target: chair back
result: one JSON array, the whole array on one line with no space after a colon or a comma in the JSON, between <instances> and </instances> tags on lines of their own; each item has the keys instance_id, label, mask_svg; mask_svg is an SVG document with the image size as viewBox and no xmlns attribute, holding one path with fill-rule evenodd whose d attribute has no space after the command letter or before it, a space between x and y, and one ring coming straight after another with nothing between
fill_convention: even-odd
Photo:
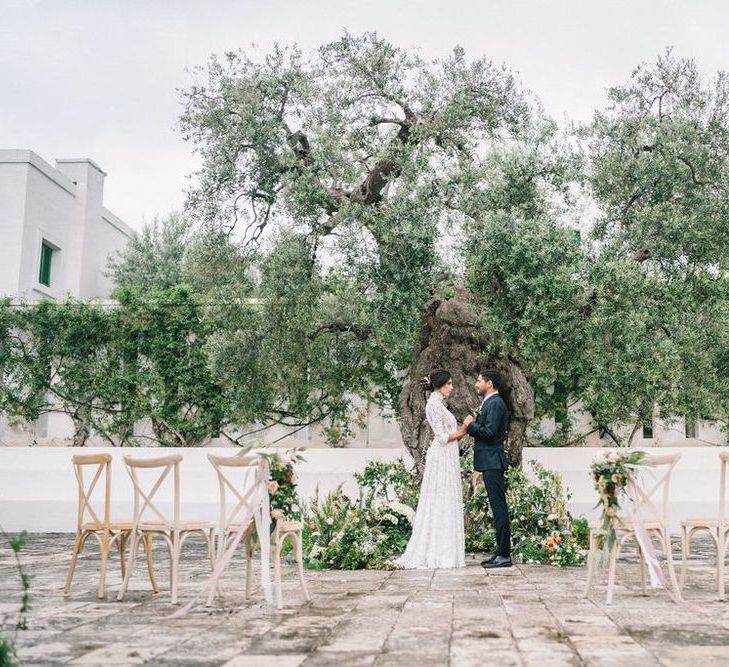
<instances>
[{"instance_id":1,"label":"chair back","mask_svg":"<svg viewBox=\"0 0 729 667\"><path fill-rule=\"evenodd\" d=\"M719 516L722 523L726 520L727 516L726 509L726 492L727 472L727 468L729 464L729 452L725 451L719 452L720 466L720 509L719 507L720 512Z\"/></svg>"},{"instance_id":2,"label":"chair back","mask_svg":"<svg viewBox=\"0 0 729 667\"><path fill-rule=\"evenodd\" d=\"M208 459L217 473L219 485L219 530L224 533L226 528L232 524L242 521L249 522L252 518L255 510L268 493L267 483L270 473L269 463L264 457L256 454L225 456L219 456L208 453ZM235 504L232 510L228 513L227 506L228 496L232 496L232 500Z\"/></svg>"},{"instance_id":3,"label":"chair back","mask_svg":"<svg viewBox=\"0 0 729 667\"><path fill-rule=\"evenodd\" d=\"M95 523L108 528L110 521L111 458L111 454L96 454L92 455L73 455L72 463L78 486L77 531L81 530L82 525L87 522L86 517L88 513L89 523ZM103 475L104 494L103 507L100 513L97 513L92 501L92 496L97 484ZM84 469L89 470L89 476L84 479Z\"/></svg>"},{"instance_id":4,"label":"chair back","mask_svg":"<svg viewBox=\"0 0 729 667\"><path fill-rule=\"evenodd\" d=\"M641 468L640 476L629 475L633 486L632 495L629 488L629 496L634 504L633 508L636 518L653 519L661 522L667 531L670 527L669 515L670 503L670 484L673 471L675 466L681 457L681 453L650 455L645 459L646 466ZM661 504L660 510L656 505L657 501Z\"/></svg>"},{"instance_id":5,"label":"chair back","mask_svg":"<svg viewBox=\"0 0 729 667\"><path fill-rule=\"evenodd\" d=\"M183 456L177 454L147 459L125 456L124 460L134 487L134 521L135 527L152 513L156 518L151 521L160 521L169 528L172 522L178 522L180 518L180 479L179 466ZM171 520L154 502L155 496L160 489L171 472L173 479L173 516ZM140 471L153 470L157 472L156 477L145 476L145 480L140 480Z\"/></svg>"}]
</instances>

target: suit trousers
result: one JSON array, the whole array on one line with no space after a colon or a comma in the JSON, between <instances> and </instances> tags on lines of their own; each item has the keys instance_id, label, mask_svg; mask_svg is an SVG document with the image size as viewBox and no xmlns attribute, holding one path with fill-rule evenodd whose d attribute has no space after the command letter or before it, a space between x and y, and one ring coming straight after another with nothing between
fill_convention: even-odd
<instances>
[{"instance_id":1,"label":"suit trousers","mask_svg":"<svg viewBox=\"0 0 729 667\"><path fill-rule=\"evenodd\" d=\"M511 557L511 544L510 521L506 499L505 469L493 469L482 471L482 475L493 515L497 546L497 556Z\"/></svg>"}]
</instances>

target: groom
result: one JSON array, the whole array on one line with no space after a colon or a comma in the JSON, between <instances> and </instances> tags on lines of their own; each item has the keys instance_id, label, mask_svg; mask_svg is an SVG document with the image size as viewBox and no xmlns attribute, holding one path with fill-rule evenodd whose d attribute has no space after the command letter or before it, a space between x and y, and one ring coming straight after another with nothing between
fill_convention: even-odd
<instances>
[{"instance_id":1,"label":"groom","mask_svg":"<svg viewBox=\"0 0 729 667\"><path fill-rule=\"evenodd\" d=\"M486 568L512 567L511 550L510 521L506 500L505 471L507 467L507 461L504 449L504 442L509 424L509 414L505 403L499 394L500 378L497 371L489 369L480 372L475 384L476 391L483 399L477 417L467 416L464 421L468 434L474 438L474 469L482 474L493 516L498 549L496 555L480 564Z\"/></svg>"}]
</instances>

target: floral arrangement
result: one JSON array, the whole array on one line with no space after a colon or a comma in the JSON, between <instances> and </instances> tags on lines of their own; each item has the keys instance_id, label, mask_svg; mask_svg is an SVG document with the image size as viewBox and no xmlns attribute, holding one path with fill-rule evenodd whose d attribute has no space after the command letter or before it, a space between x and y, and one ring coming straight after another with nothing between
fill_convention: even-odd
<instances>
[{"instance_id":1,"label":"floral arrangement","mask_svg":"<svg viewBox=\"0 0 729 667\"><path fill-rule=\"evenodd\" d=\"M299 462L305 460L302 452L304 448L294 448L285 451L265 449L255 452L268 460L270 471L270 475L268 483L271 516L272 520L301 520L303 514L297 490L297 480L294 470L294 465Z\"/></svg>"},{"instance_id":2,"label":"floral arrangement","mask_svg":"<svg viewBox=\"0 0 729 667\"><path fill-rule=\"evenodd\" d=\"M403 552L411 533L419 489L417 473L403 462L387 463L374 461L370 463L361 474L355 475L358 486L358 498L352 499L339 488L322 499L315 499L308 506L305 517L304 543L307 566L313 568L352 569L393 567L392 559ZM564 566L581 564L585 560L588 530L586 520L571 518L565 507L569 496L565 494L560 476L531 461L532 481L520 468L509 469L507 498L512 516L512 554L524 562ZM468 462L463 463L466 545L467 552L493 553L496 545L491 515L481 475L472 471Z\"/></svg>"},{"instance_id":3,"label":"floral arrangement","mask_svg":"<svg viewBox=\"0 0 729 667\"><path fill-rule=\"evenodd\" d=\"M313 500L306 506L299 500L294 465L304 459L300 448L285 450L259 449L255 451L268 460L270 469L268 485L272 520L303 520L304 555L307 567L341 569L392 568L394 558L403 552L410 537L419 495L419 482L416 470L402 461L393 462L371 461L360 474L354 474L358 489L357 497L351 498L340 488L319 499L318 489ZM588 532L586 521L573 519L565 509L569 495L565 493L560 476L531 460L531 478L520 468L511 468L507 474L507 499L512 519L512 553L515 558L527 563L542 563L558 566L576 565L584 562ZM491 513L481 475L473 471L469 460L465 456L462 465L466 551L473 553L493 553L496 546Z\"/></svg>"},{"instance_id":4,"label":"floral arrangement","mask_svg":"<svg viewBox=\"0 0 729 667\"><path fill-rule=\"evenodd\" d=\"M375 461L370 463L361 474L354 475L358 485L358 498L352 499L339 488L322 499L315 498L309 505L306 517L304 535L305 556L308 567L340 569L388 568L392 557L403 552L412 531L418 485L417 475L401 461L389 463Z\"/></svg>"},{"instance_id":5,"label":"floral arrangement","mask_svg":"<svg viewBox=\"0 0 729 667\"><path fill-rule=\"evenodd\" d=\"M510 468L507 473L507 502L511 517L512 557L526 563L542 563L557 566L579 565L585 561L587 542L587 522L583 519L573 519L567 510L568 493L564 491L561 478L558 474L545 468L536 461L530 461L531 479L522 468ZM493 553L496 548L496 543L491 510L481 475L473 471L469 461L462 461L462 469L464 484L463 492L465 509L466 551L478 553Z\"/></svg>"},{"instance_id":6,"label":"floral arrangement","mask_svg":"<svg viewBox=\"0 0 729 667\"><path fill-rule=\"evenodd\" d=\"M619 516L619 497L624 491L631 473L646 464L646 453L641 451L632 451L626 454L614 452L601 453L592 464L590 470L595 482L595 487L599 496L597 507L601 507L601 529L603 540L603 552L608 553L616 541L615 521Z\"/></svg>"}]
</instances>

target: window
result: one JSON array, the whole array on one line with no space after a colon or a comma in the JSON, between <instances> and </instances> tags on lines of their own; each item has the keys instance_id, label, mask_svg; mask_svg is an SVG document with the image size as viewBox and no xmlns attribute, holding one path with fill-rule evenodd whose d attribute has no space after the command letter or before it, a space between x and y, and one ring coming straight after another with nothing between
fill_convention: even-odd
<instances>
[{"instance_id":1,"label":"window","mask_svg":"<svg viewBox=\"0 0 729 667\"><path fill-rule=\"evenodd\" d=\"M654 435L654 429L653 420L647 421L649 422L644 422L642 431L642 435L643 439L653 439Z\"/></svg>"},{"instance_id":2,"label":"window","mask_svg":"<svg viewBox=\"0 0 729 667\"><path fill-rule=\"evenodd\" d=\"M52 258L54 250L46 241L43 241L41 247L40 265L38 282L50 288Z\"/></svg>"},{"instance_id":3,"label":"window","mask_svg":"<svg viewBox=\"0 0 729 667\"><path fill-rule=\"evenodd\" d=\"M698 425L696 421L692 419L687 417L685 420L685 434L686 438L698 438Z\"/></svg>"}]
</instances>

